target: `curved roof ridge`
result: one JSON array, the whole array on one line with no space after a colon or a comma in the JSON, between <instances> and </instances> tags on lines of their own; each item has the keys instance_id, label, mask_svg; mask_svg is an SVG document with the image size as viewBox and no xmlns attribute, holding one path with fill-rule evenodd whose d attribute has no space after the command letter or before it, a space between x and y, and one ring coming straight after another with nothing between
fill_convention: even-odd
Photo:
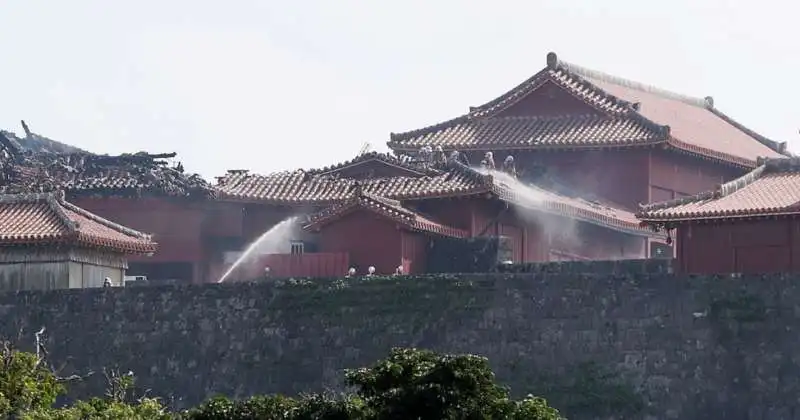
<instances>
[{"instance_id":1,"label":"curved roof ridge","mask_svg":"<svg viewBox=\"0 0 800 420\"><path fill-rule=\"evenodd\" d=\"M547 55L547 67L554 69L559 68L585 78L593 79L606 82L652 94L679 101L702 108L713 108L713 98L709 96L702 98L686 95L667 90L651 85L616 76L600 71L591 69L575 64L564 61L559 59L556 53L550 51Z\"/></svg>"},{"instance_id":2,"label":"curved roof ridge","mask_svg":"<svg viewBox=\"0 0 800 420\"><path fill-rule=\"evenodd\" d=\"M152 235L132 229L109 220L90 212L63 199L57 199L58 203L65 208L82 216L96 223L118 231L135 238L149 241L152 239Z\"/></svg>"},{"instance_id":3,"label":"curved roof ridge","mask_svg":"<svg viewBox=\"0 0 800 420\"><path fill-rule=\"evenodd\" d=\"M407 158L403 158L384 152L373 151L360 154L351 159L334 164L318 168L309 169L305 171L309 176L326 175L347 167L371 160L376 160L384 163L388 165L392 165L401 169L418 174L421 176L436 174L437 171L431 171L431 168L426 168Z\"/></svg>"},{"instance_id":4,"label":"curved roof ridge","mask_svg":"<svg viewBox=\"0 0 800 420\"><path fill-rule=\"evenodd\" d=\"M415 136L421 133L438 130L452 126L470 119L470 113L468 113L448 120L409 131L396 133L392 132L390 134L390 142L399 141Z\"/></svg>"},{"instance_id":5,"label":"curved roof ridge","mask_svg":"<svg viewBox=\"0 0 800 420\"><path fill-rule=\"evenodd\" d=\"M769 172L786 172L790 171L795 172L800 172L800 157L794 156L786 156L788 157L776 158L759 158L758 161L759 166L764 165Z\"/></svg>"},{"instance_id":6,"label":"curved roof ridge","mask_svg":"<svg viewBox=\"0 0 800 420\"><path fill-rule=\"evenodd\" d=\"M618 120L626 118L626 116L614 115L598 115L586 113L587 114L573 114L565 113L567 114L547 115L513 115L494 117L490 119L484 119L480 121L483 122L516 120L550 121L556 121L574 119L597 120Z\"/></svg>"},{"instance_id":7,"label":"curved roof ridge","mask_svg":"<svg viewBox=\"0 0 800 420\"><path fill-rule=\"evenodd\" d=\"M0 195L0 204L36 203L45 203L51 211L55 214L60 223L72 234L76 233L78 228L73 220L71 220L60 205L64 199L64 192L60 190L52 192L14 194L4 194Z\"/></svg>"},{"instance_id":8,"label":"curved roof ridge","mask_svg":"<svg viewBox=\"0 0 800 420\"><path fill-rule=\"evenodd\" d=\"M788 156L787 142L780 142L768 138L745 126L741 123L714 107L712 101L712 105L707 109L712 113L746 134L755 139L762 144L778 153Z\"/></svg>"},{"instance_id":9,"label":"curved roof ridge","mask_svg":"<svg viewBox=\"0 0 800 420\"><path fill-rule=\"evenodd\" d=\"M63 202L65 202L63 189L52 193L46 194L44 200L57 217L68 229L71 234L77 234L79 227L78 223L71 219L64 210Z\"/></svg>"}]
</instances>

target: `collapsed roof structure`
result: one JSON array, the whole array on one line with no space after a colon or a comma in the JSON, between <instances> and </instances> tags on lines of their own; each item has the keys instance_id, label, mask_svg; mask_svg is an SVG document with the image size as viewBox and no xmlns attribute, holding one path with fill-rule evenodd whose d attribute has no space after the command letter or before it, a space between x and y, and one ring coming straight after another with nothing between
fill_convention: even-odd
<instances>
[{"instance_id":1,"label":"collapsed roof structure","mask_svg":"<svg viewBox=\"0 0 800 420\"><path fill-rule=\"evenodd\" d=\"M185 173L181 164L171 165L169 160L175 157L176 153L160 154L138 153L115 156L94 154L32 133L23 121L26 135L23 139L8 131L0 131L0 194L40 193L63 190L73 195L128 196L146 195L203 198L214 197L214 189L199 175Z\"/></svg>"}]
</instances>

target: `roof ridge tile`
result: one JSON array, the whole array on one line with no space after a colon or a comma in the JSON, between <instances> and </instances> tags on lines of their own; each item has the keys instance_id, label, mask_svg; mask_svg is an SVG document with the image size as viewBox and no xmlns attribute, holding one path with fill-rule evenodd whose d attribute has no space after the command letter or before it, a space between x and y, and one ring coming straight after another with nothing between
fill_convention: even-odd
<instances>
[{"instance_id":1,"label":"roof ridge tile","mask_svg":"<svg viewBox=\"0 0 800 420\"><path fill-rule=\"evenodd\" d=\"M661 96L668 99L677 100L687 104L703 108L713 108L713 98L709 96L702 98L695 97L660 88L652 85L617 76L585 67L559 59L555 52L549 52L547 55L547 67L554 69L562 69L574 74L585 78L594 79L645 92Z\"/></svg>"}]
</instances>

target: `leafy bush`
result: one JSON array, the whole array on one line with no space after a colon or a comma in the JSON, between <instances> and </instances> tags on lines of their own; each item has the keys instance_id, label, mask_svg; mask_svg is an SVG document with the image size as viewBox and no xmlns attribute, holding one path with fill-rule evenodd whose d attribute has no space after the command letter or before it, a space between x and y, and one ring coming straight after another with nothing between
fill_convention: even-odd
<instances>
[{"instance_id":1,"label":"leafy bush","mask_svg":"<svg viewBox=\"0 0 800 420\"><path fill-rule=\"evenodd\" d=\"M346 383L354 387L366 403L370 418L379 419L510 419L549 420L561 418L557 410L548 406L544 400L539 398L529 398L519 402L510 400L508 390L498 385L486 358L472 355L445 355L426 350L408 349L393 349L388 357L371 367L346 371Z\"/></svg>"},{"instance_id":2,"label":"leafy bush","mask_svg":"<svg viewBox=\"0 0 800 420\"><path fill-rule=\"evenodd\" d=\"M65 391L58 379L36 354L10 350L6 346L6 351L0 354L0 416L22 420L250 420L260 419L283 420L391 420L395 419L446 420L466 419L557 420L562 416L543 399L531 396L520 401L511 400L507 389L498 385L486 358L469 355L445 355L426 350L408 349L393 349L388 358L372 366L345 372L346 383L355 389L355 394L337 397L315 394L292 398L281 396L256 396L242 401L233 401L224 397L213 398L193 409L180 413L171 413L155 398L134 398L130 393L135 379L132 374L121 375L115 374L109 377L109 390L105 397L78 402L68 407L53 408L56 397Z\"/></svg>"},{"instance_id":3,"label":"leafy bush","mask_svg":"<svg viewBox=\"0 0 800 420\"><path fill-rule=\"evenodd\" d=\"M10 343L3 343L0 353L0 418L12 418L26 411L42 409L52 406L58 396L64 392L64 388L41 358L35 354L24 352L11 348Z\"/></svg>"},{"instance_id":4,"label":"leafy bush","mask_svg":"<svg viewBox=\"0 0 800 420\"><path fill-rule=\"evenodd\" d=\"M72 407L39 409L24 413L20 416L20 420L134 420L169 420L174 419L174 415L168 413L162 405L155 399L146 398L134 403L128 403L96 398L83 402L77 402Z\"/></svg>"}]
</instances>

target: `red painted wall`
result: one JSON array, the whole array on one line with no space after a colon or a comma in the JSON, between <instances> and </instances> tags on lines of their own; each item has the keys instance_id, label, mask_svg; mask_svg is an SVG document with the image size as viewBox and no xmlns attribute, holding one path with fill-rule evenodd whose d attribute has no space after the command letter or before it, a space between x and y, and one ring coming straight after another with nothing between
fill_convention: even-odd
<instances>
[{"instance_id":1,"label":"red painted wall","mask_svg":"<svg viewBox=\"0 0 800 420\"><path fill-rule=\"evenodd\" d=\"M662 150L653 150L650 155L649 194L650 202L665 201L714 189L718 185L736 178L745 174L746 170L718 164L705 160Z\"/></svg>"},{"instance_id":2,"label":"red painted wall","mask_svg":"<svg viewBox=\"0 0 800 420\"><path fill-rule=\"evenodd\" d=\"M204 231L207 236L214 237L239 237L243 235L244 206L243 204L218 201L208 202L208 207L206 223Z\"/></svg>"},{"instance_id":3,"label":"red painted wall","mask_svg":"<svg viewBox=\"0 0 800 420\"><path fill-rule=\"evenodd\" d=\"M687 273L707 274L724 273L755 273L800 272L800 219L784 219L766 220L745 220L700 224L689 224L679 227L676 242L677 250L678 270Z\"/></svg>"},{"instance_id":4,"label":"red painted wall","mask_svg":"<svg viewBox=\"0 0 800 420\"><path fill-rule=\"evenodd\" d=\"M401 231L402 251L402 258L403 272L409 274L417 274L426 272L426 259L430 238L425 235L418 232L405 231Z\"/></svg>"},{"instance_id":5,"label":"red painted wall","mask_svg":"<svg viewBox=\"0 0 800 420\"><path fill-rule=\"evenodd\" d=\"M586 115L597 115L599 112L551 82L546 82L545 84L499 114L500 117L517 116L561 116L569 114Z\"/></svg>"},{"instance_id":6,"label":"red painted wall","mask_svg":"<svg viewBox=\"0 0 800 420\"><path fill-rule=\"evenodd\" d=\"M403 261L402 244L402 235L396 224L367 211L358 211L347 215L325 226L319 233L319 251L332 253L341 252L347 252L350 257L350 263L357 267L359 274L364 274L369 266L376 266L376 274L392 274Z\"/></svg>"},{"instance_id":7,"label":"red painted wall","mask_svg":"<svg viewBox=\"0 0 800 420\"><path fill-rule=\"evenodd\" d=\"M434 220L446 222L450 226L469 231L471 231L473 222L472 207L475 199L466 197L468 198L451 198L422 200L415 202L410 202L406 203L408 206L421 214L429 216Z\"/></svg>"},{"instance_id":8,"label":"red painted wall","mask_svg":"<svg viewBox=\"0 0 800 420\"><path fill-rule=\"evenodd\" d=\"M85 197L70 199L72 203L91 212L127 227L151 234L159 244L159 251L152 257L131 256L129 261L156 262L196 262L204 259L204 251L201 239L206 213L206 202L191 202L177 199L173 200L158 198L106 198Z\"/></svg>"},{"instance_id":9,"label":"red painted wall","mask_svg":"<svg viewBox=\"0 0 800 420\"><path fill-rule=\"evenodd\" d=\"M275 278L298 277L325 277L344 276L349 268L349 257L347 253L306 253L302 254L269 254L240 265L226 278L225 282L231 282L256 279L265 275L265 267L270 267L270 276ZM219 279L231 265L218 264L212 267L210 271L212 278Z\"/></svg>"}]
</instances>

